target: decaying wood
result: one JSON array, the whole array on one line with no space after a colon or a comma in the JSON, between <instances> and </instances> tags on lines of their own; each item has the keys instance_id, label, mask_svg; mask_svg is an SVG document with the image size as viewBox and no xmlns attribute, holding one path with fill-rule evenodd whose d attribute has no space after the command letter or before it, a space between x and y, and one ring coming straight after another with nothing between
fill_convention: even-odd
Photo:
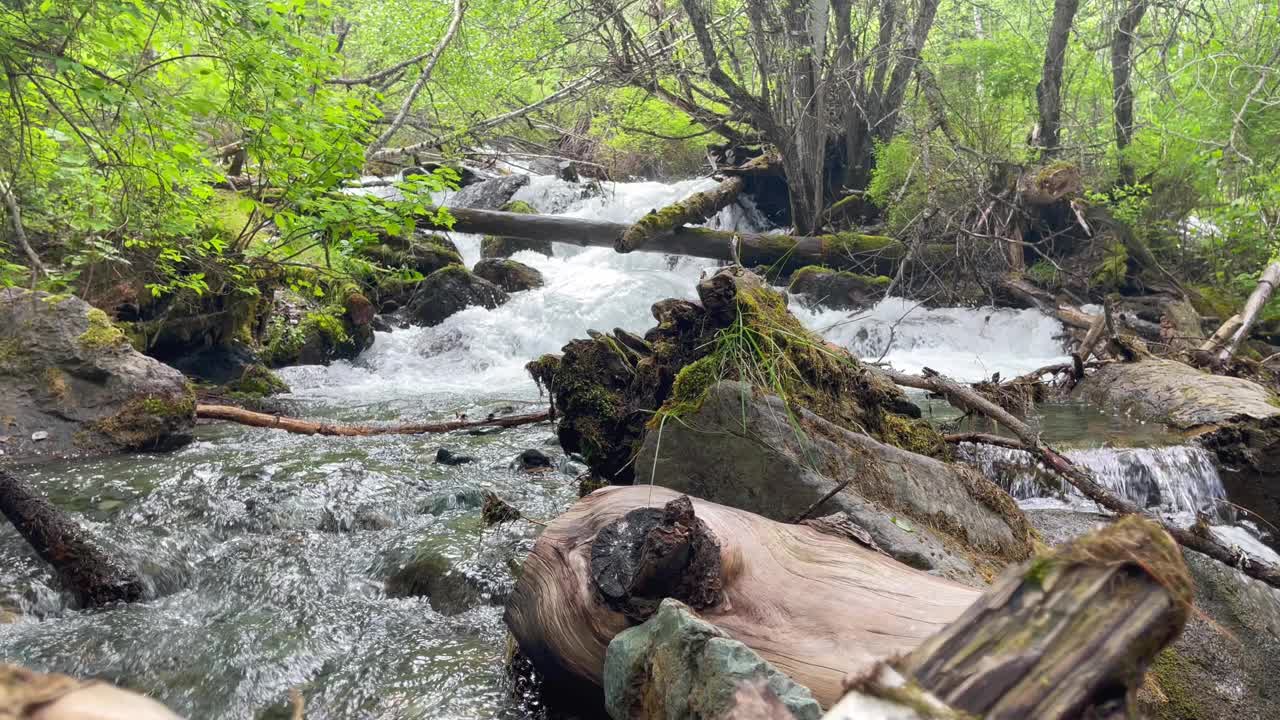
<instances>
[{"instance_id":1,"label":"decaying wood","mask_svg":"<svg viewBox=\"0 0 1280 720\"><path fill-rule=\"evenodd\" d=\"M904 659L880 665L874 672L853 682L849 693L825 716L829 720L981 717L990 720L1130 717L1128 700L1158 652L1177 637L1186 623L1192 601L1192 582L1180 552L1169 536L1154 522L1135 516L1129 516L1007 572L957 620L923 643ZM885 712L885 705L899 709L895 715Z\"/></svg>"},{"instance_id":2,"label":"decaying wood","mask_svg":"<svg viewBox=\"0 0 1280 720\"><path fill-rule=\"evenodd\" d=\"M334 424L251 411L232 406L201 404L196 406L196 416L200 418L222 420L258 427L284 430L295 434L337 436L410 435L449 432L459 430L484 427L512 427L550 420L550 411L490 418L475 421L461 420L432 423L413 423L387 426Z\"/></svg>"},{"instance_id":3,"label":"decaying wood","mask_svg":"<svg viewBox=\"0 0 1280 720\"><path fill-rule=\"evenodd\" d=\"M749 647L811 691L826 706L840 698L844 675L868 671L877 661L906 652L956 618L977 598L977 591L910 567L841 537L806 526L782 524L751 513L692 498L694 512L718 542L723 582L720 601L700 610L699 615ZM600 686L606 648L614 636L634 622L604 602L591 575L593 542L602 530L637 508L660 508L680 495L663 487L615 486L595 491L550 523L536 542L506 608L505 620L523 652L550 683L587 688Z\"/></svg>"},{"instance_id":4,"label":"decaying wood","mask_svg":"<svg viewBox=\"0 0 1280 720\"><path fill-rule=\"evenodd\" d=\"M94 607L117 602L132 602L143 598L144 586L138 575L105 553L74 520L36 492L29 484L8 471L0 469L0 509L40 557L52 566L63 590L72 594L80 607Z\"/></svg>"},{"instance_id":5,"label":"decaying wood","mask_svg":"<svg viewBox=\"0 0 1280 720\"><path fill-rule=\"evenodd\" d=\"M672 234L676 228L703 223L712 218L722 209L733 203L745 187L745 181L740 177L730 177L722 182L715 188L697 193L659 210L653 211L630 226L615 242L615 250L620 253L632 252L655 238Z\"/></svg>"},{"instance_id":6,"label":"decaying wood","mask_svg":"<svg viewBox=\"0 0 1280 720\"><path fill-rule=\"evenodd\" d=\"M1072 354L1077 380L1083 376L1084 363L1088 361L1102 337L1106 327L1106 316L1096 316L1085 337L1076 351Z\"/></svg>"},{"instance_id":7,"label":"decaying wood","mask_svg":"<svg viewBox=\"0 0 1280 720\"><path fill-rule=\"evenodd\" d=\"M1052 295L1021 277L1003 277L998 283L999 287L1012 297L1031 307L1038 309L1047 315L1053 316L1069 326L1087 330L1093 326L1096 317L1069 306L1060 305Z\"/></svg>"},{"instance_id":8,"label":"decaying wood","mask_svg":"<svg viewBox=\"0 0 1280 720\"><path fill-rule=\"evenodd\" d=\"M1003 426L1019 439L1026 450L1100 506L1119 515L1146 515L1142 508L1111 493L1093 477L1088 470L1074 463L1041 440L1033 429L995 404L982 397L971 388L947 379L926 368L922 377L891 371L884 371L897 384L942 394L955 406L985 415ZM1206 530L1184 528L1154 517L1179 544L1208 556L1272 586L1280 588L1280 569L1221 543Z\"/></svg>"},{"instance_id":9,"label":"decaying wood","mask_svg":"<svg viewBox=\"0 0 1280 720\"><path fill-rule=\"evenodd\" d=\"M850 234L810 236L791 236L730 232L703 228L681 227L664 236L650 238L639 251L699 257L725 262L739 261L747 267L784 265L790 269L814 264L878 275L892 275L907 253L907 247L895 239L881 236ZM449 208L455 220L451 230L459 232L566 243L586 247L612 247L631 225L605 221L549 215L533 215L463 208Z\"/></svg>"},{"instance_id":10,"label":"decaying wood","mask_svg":"<svg viewBox=\"0 0 1280 720\"><path fill-rule=\"evenodd\" d=\"M1236 352L1242 341L1249 335L1263 308L1267 303L1280 280L1280 263L1273 263L1266 268L1240 314L1241 324L1218 353L1218 363L1226 363Z\"/></svg>"},{"instance_id":11,"label":"decaying wood","mask_svg":"<svg viewBox=\"0 0 1280 720\"><path fill-rule=\"evenodd\" d=\"M1229 337L1233 336L1242 325L1242 320L1241 315L1237 314L1232 316L1222 323L1219 327L1198 349L1202 352L1215 352L1221 348Z\"/></svg>"}]
</instances>

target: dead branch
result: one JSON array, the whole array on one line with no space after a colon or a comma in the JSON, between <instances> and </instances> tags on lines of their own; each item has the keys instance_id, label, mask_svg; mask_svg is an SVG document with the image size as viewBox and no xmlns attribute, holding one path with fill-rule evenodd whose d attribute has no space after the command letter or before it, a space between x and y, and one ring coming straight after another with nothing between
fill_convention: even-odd
<instances>
[{"instance_id":1,"label":"dead branch","mask_svg":"<svg viewBox=\"0 0 1280 720\"><path fill-rule=\"evenodd\" d=\"M389 426L333 424L251 411L232 406L200 404L196 408L196 417L201 418L223 420L256 427L284 430L292 433L308 435L343 436L408 435L439 433L482 427L499 427L506 428L541 422L550 419L547 411L536 413L487 418L479 421L460 420L435 423L414 423Z\"/></svg>"}]
</instances>

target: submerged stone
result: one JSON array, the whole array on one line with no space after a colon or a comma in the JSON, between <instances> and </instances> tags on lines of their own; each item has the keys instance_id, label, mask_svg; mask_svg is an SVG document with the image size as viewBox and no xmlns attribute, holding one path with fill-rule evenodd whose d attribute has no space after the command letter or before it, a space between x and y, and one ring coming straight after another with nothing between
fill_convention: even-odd
<instances>
[{"instance_id":1,"label":"submerged stone","mask_svg":"<svg viewBox=\"0 0 1280 720\"><path fill-rule=\"evenodd\" d=\"M442 447L437 450L435 459L438 464L450 466L455 466L475 462L475 458L467 455L459 454L447 448Z\"/></svg>"}]
</instances>

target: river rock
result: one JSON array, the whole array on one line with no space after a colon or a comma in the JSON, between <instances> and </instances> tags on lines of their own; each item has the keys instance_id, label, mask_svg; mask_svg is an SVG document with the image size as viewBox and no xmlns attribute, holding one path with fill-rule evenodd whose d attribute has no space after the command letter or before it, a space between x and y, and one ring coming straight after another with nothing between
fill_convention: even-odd
<instances>
[{"instance_id":1,"label":"river rock","mask_svg":"<svg viewBox=\"0 0 1280 720\"><path fill-rule=\"evenodd\" d=\"M1142 716L1164 720L1207 720L1226 717L1235 720L1262 720L1274 717L1280 697L1280 675L1276 672L1280 649L1280 592L1198 553L1184 549L1183 554L1195 583L1194 609L1180 638L1160 653L1148 673L1148 681L1138 695ZM1093 529L1110 519L1100 515L1060 510L1030 510L1025 514L1047 544L1057 545Z\"/></svg>"},{"instance_id":2,"label":"river rock","mask_svg":"<svg viewBox=\"0 0 1280 720\"><path fill-rule=\"evenodd\" d=\"M869 535L874 545L902 563L971 584L981 584L985 575L1007 561L1024 559L1031 550L1029 528L1019 508L1000 488L975 470L897 448L800 410L799 416L777 397L756 392L741 382L723 381L713 385L697 410L649 431L635 460L638 476L676 490L788 523L808 511L810 518L841 512ZM834 490L835 494L819 507L812 507Z\"/></svg>"},{"instance_id":3,"label":"river rock","mask_svg":"<svg viewBox=\"0 0 1280 720\"><path fill-rule=\"evenodd\" d=\"M429 327L438 325L454 314L468 307L476 305L491 309L506 303L509 298L506 292L489 281L477 276L460 266L449 266L430 275L419 285L406 309L406 313L415 323Z\"/></svg>"},{"instance_id":4,"label":"river rock","mask_svg":"<svg viewBox=\"0 0 1280 720\"><path fill-rule=\"evenodd\" d=\"M604 681L606 709L613 720L676 720L684 718L743 718L756 716L739 713L739 702L760 696L779 703L798 720L818 720L823 711L808 689L797 684L743 644L697 616L690 608L673 599L664 600L655 615L644 623L619 633L609 644L605 660Z\"/></svg>"},{"instance_id":5,"label":"river rock","mask_svg":"<svg viewBox=\"0 0 1280 720\"><path fill-rule=\"evenodd\" d=\"M891 279L884 276L870 276L807 265L793 273L788 291L801 297L807 304L839 310L861 310L871 306L882 299Z\"/></svg>"},{"instance_id":6,"label":"river rock","mask_svg":"<svg viewBox=\"0 0 1280 720\"><path fill-rule=\"evenodd\" d=\"M509 293L518 292L541 287L545 284L542 274L536 269L513 260L501 258L487 258L480 261L476 264L473 271L476 275L493 283Z\"/></svg>"},{"instance_id":7,"label":"river rock","mask_svg":"<svg viewBox=\"0 0 1280 720\"><path fill-rule=\"evenodd\" d=\"M441 447L437 451L435 460L439 464L450 466L455 466L475 462L475 458L470 456L457 453L447 448Z\"/></svg>"},{"instance_id":8,"label":"river rock","mask_svg":"<svg viewBox=\"0 0 1280 720\"><path fill-rule=\"evenodd\" d=\"M72 296L58 296L15 288L0 289L0 435L13 437L0 448L8 462L41 456L77 456L112 452L168 450L190 442L194 423L195 397L181 373L134 350L123 333L103 312ZM29 439L36 433L48 433L38 445Z\"/></svg>"},{"instance_id":9,"label":"river rock","mask_svg":"<svg viewBox=\"0 0 1280 720\"><path fill-rule=\"evenodd\" d=\"M552 465L552 459L545 453L537 449L531 448L523 451L518 455L512 465L519 469L527 471L549 469Z\"/></svg>"},{"instance_id":10,"label":"river rock","mask_svg":"<svg viewBox=\"0 0 1280 720\"><path fill-rule=\"evenodd\" d=\"M515 174L476 183L463 188L449 199L448 206L485 210L497 210L507 204L515 193L529 183L529 176L524 174Z\"/></svg>"},{"instance_id":11,"label":"river rock","mask_svg":"<svg viewBox=\"0 0 1280 720\"><path fill-rule=\"evenodd\" d=\"M1146 359L1140 362L1107 364L1086 376L1075 388L1073 396L1152 422L1159 422L1195 438L1216 455L1222 467L1222 479L1230 500L1255 512L1274 525L1280 525L1280 411L1280 398L1259 384L1244 379L1211 374L1172 360Z\"/></svg>"},{"instance_id":12,"label":"river rock","mask_svg":"<svg viewBox=\"0 0 1280 720\"><path fill-rule=\"evenodd\" d=\"M486 259L495 258L508 258L519 251L529 251L539 253L549 257L553 255L553 249L551 241L495 236L490 235L483 238L481 245L481 256ZM501 211L522 214L537 214L537 210L527 203L522 201L513 201L502 206Z\"/></svg>"},{"instance_id":13,"label":"river rock","mask_svg":"<svg viewBox=\"0 0 1280 720\"><path fill-rule=\"evenodd\" d=\"M416 550L413 555L387 578L385 588L390 597L427 597L433 609L445 616L456 615L483 604L502 605L514 584L505 559L497 557L497 551L481 550L468 559L452 559L427 540Z\"/></svg>"}]
</instances>

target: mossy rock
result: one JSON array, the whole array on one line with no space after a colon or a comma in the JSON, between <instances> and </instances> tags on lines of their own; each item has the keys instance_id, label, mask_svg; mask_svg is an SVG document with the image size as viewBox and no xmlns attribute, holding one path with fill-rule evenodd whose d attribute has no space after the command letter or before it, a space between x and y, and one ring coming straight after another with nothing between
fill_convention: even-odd
<instances>
[{"instance_id":1,"label":"mossy rock","mask_svg":"<svg viewBox=\"0 0 1280 720\"><path fill-rule=\"evenodd\" d=\"M508 293L519 292L542 287L545 282L541 273L536 269L513 260L500 258L490 258L479 261L473 270L476 275L493 283Z\"/></svg>"},{"instance_id":2,"label":"mossy rock","mask_svg":"<svg viewBox=\"0 0 1280 720\"><path fill-rule=\"evenodd\" d=\"M289 386L275 373L263 365L258 364L246 367L241 377L226 386L226 390L234 394L259 399L278 394L291 392Z\"/></svg>"},{"instance_id":3,"label":"mossy rock","mask_svg":"<svg viewBox=\"0 0 1280 720\"><path fill-rule=\"evenodd\" d=\"M438 325L454 314L472 306L478 306L493 309L507 302L509 297L503 289L457 265L451 265L432 274L420 283L406 309L406 315L418 324L429 326Z\"/></svg>"},{"instance_id":4,"label":"mossy rock","mask_svg":"<svg viewBox=\"0 0 1280 720\"><path fill-rule=\"evenodd\" d=\"M862 310L882 300L891 282L891 278L882 275L872 276L843 271L838 271L818 266L806 266L793 273L788 291L803 298L808 304L840 310Z\"/></svg>"}]
</instances>

